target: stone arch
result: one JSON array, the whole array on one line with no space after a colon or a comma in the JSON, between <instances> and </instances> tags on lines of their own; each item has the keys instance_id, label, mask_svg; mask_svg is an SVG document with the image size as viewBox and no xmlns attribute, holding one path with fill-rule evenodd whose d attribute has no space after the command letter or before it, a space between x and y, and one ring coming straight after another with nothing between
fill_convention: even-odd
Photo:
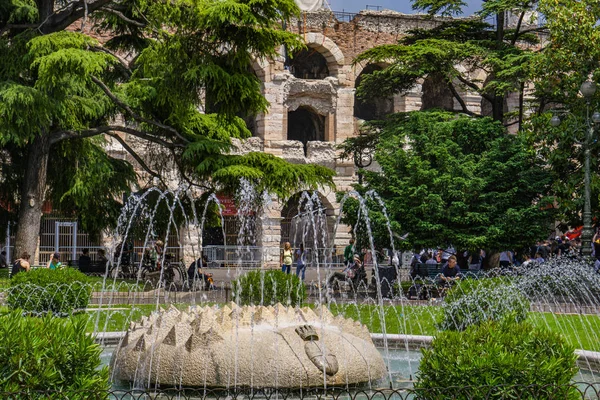
<instances>
[{"instance_id":1,"label":"stone arch","mask_svg":"<svg viewBox=\"0 0 600 400\"><path fill-rule=\"evenodd\" d=\"M381 119L386 115L394 112L394 100L393 96L377 98L375 99L367 99L362 101L357 97L355 91L354 102L354 116L357 118L368 121L377 119ZM363 77L376 71L384 70L386 64L368 64L362 68L360 74L356 75L355 86L357 89Z\"/></svg>"},{"instance_id":2,"label":"stone arch","mask_svg":"<svg viewBox=\"0 0 600 400\"><path fill-rule=\"evenodd\" d=\"M296 140L302 142L304 149L305 156L307 152L307 145L309 141L325 141L325 116L321 115L313 108L307 105L303 105L292 111L288 111L288 116L287 121L288 125L287 130L287 140Z\"/></svg>"},{"instance_id":3,"label":"stone arch","mask_svg":"<svg viewBox=\"0 0 600 400\"><path fill-rule=\"evenodd\" d=\"M264 58L258 58L252 57L251 67L258 79L263 83L269 80L270 70L270 65L269 61Z\"/></svg>"},{"instance_id":4,"label":"stone arch","mask_svg":"<svg viewBox=\"0 0 600 400\"><path fill-rule=\"evenodd\" d=\"M331 39L320 33L314 32L310 32L305 35L305 41L309 52L317 52L325 59L329 77L330 76L337 77L344 63L344 56L341 50Z\"/></svg>"},{"instance_id":5,"label":"stone arch","mask_svg":"<svg viewBox=\"0 0 600 400\"><path fill-rule=\"evenodd\" d=\"M334 206L322 192L298 192L291 196L283 205L281 212L281 243L290 242L293 247L297 247L304 241L306 248L311 249L314 247L315 229L316 228L318 247L322 249L324 241L328 247L333 239L331 237L336 219Z\"/></svg>"}]
</instances>

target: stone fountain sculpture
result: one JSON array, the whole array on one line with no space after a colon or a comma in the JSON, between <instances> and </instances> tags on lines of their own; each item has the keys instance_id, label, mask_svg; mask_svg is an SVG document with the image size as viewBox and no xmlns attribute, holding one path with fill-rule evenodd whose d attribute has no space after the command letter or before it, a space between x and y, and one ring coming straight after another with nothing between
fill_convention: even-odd
<instances>
[{"instance_id":1,"label":"stone fountain sculpture","mask_svg":"<svg viewBox=\"0 0 600 400\"><path fill-rule=\"evenodd\" d=\"M132 324L113 356L113 371L117 379L168 387L263 387L296 388L351 385L373 381L382 378L386 372L385 364L366 327L355 321L332 315L326 307L315 309L286 307L279 304L274 307L254 306L239 307L234 303L221 307L190 307L186 313L171 307L168 311L163 310Z\"/></svg>"}]
</instances>

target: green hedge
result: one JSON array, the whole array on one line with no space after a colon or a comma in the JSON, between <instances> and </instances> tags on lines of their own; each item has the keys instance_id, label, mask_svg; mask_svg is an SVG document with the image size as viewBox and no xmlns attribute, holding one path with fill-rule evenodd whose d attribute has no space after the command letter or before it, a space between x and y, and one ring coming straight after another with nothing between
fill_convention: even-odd
<instances>
[{"instance_id":1,"label":"green hedge","mask_svg":"<svg viewBox=\"0 0 600 400\"><path fill-rule=\"evenodd\" d=\"M527 322L516 323L513 318L508 318L502 321L488 321L478 325L473 325L461 332L453 331L441 332L434 338L431 349L424 349L415 387L424 389L441 388L440 393L432 392L419 398L496 399L536 399L559 398L566 399L581 398L576 389L566 387L577 371L575 350L559 334L535 327ZM507 387L511 385L537 385L529 390L522 387Z\"/></svg>"},{"instance_id":2,"label":"green hedge","mask_svg":"<svg viewBox=\"0 0 600 400\"><path fill-rule=\"evenodd\" d=\"M456 284L448 293L444 300L442 317L438 324L440 330L463 330L471 325L481 323L488 320L500 320L510 315L518 322L525 320L530 307L529 302L516 286L507 278L487 278L483 279L465 279Z\"/></svg>"},{"instance_id":3,"label":"green hedge","mask_svg":"<svg viewBox=\"0 0 600 400\"><path fill-rule=\"evenodd\" d=\"M14 276L11 280L6 302L7 306L11 309L20 309L28 313L39 314L49 312L62 316L69 315L76 311L86 308L91 296L92 286L87 276L77 270L70 268L55 270L41 268L26 272L22 272Z\"/></svg>"},{"instance_id":4,"label":"green hedge","mask_svg":"<svg viewBox=\"0 0 600 400\"><path fill-rule=\"evenodd\" d=\"M293 306L301 305L306 297L306 289L304 284L298 277L293 274L287 274L278 270L255 270L245 274L238 279L232 282L232 287L235 301L241 305L274 305L278 303Z\"/></svg>"},{"instance_id":5,"label":"green hedge","mask_svg":"<svg viewBox=\"0 0 600 400\"><path fill-rule=\"evenodd\" d=\"M86 334L86 320L82 319L76 320L55 318L50 315L40 318L22 316L21 312L16 311L0 316L0 388L0 393L21 392L21 396L10 396L10 398L51 398L52 396L34 394L37 391L59 391L68 395L59 398L80 399L104 399L109 388L109 374L108 367L101 367L100 355L102 350L95 342L91 335Z\"/></svg>"}]
</instances>

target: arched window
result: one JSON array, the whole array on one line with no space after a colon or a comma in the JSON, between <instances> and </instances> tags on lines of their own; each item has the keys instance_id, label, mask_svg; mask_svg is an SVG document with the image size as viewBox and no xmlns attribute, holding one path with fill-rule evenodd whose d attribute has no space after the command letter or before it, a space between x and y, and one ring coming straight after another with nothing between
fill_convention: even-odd
<instances>
[{"instance_id":1,"label":"arched window","mask_svg":"<svg viewBox=\"0 0 600 400\"><path fill-rule=\"evenodd\" d=\"M315 238L316 231L317 248L322 248L324 240L327 246L331 239L332 230L335 224L335 213L333 207L326 197L320 193L315 197L314 193L296 193L285 204L281 212L281 243L290 242L293 247L298 247L300 243L305 243L306 248L314 248Z\"/></svg>"},{"instance_id":2,"label":"arched window","mask_svg":"<svg viewBox=\"0 0 600 400\"><path fill-rule=\"evenodd\" d=\"M285 65L296 78L303 79L323 79L329 76L330 72L325 57L315 49L307 48L309 49L301 50L293 54L292 57L286 57Z\"/></svg>"},{"instance_id":3,"label":"arched window","mask_svg":"<svg viewBox=\"0 0 600 400\"><path fill-rule=\"evenodd\" d=\"M354 109L354 116L367 121L381 119L388 114L393 113L394 109L393 97L382 97L378 98L361 100L355 96ZM381 66L374 64L367 65L356 79L355 83L355 87L358 88L364 76L383 69Z\"/></svg>"},{"instance_id":4,"label":"arched window","mask_svg":"<svg viewBox=\"0 0 600 400\"><path fill-rule=\"evenodd\" d=\"M304 150L305 156L307 151L307 143L310 141L324 141L325 123L325 117L316 113L312 108L305 106L300 106L297 110L288 112L288 133L287 140L297 140L302 142L304 146Z\"/></svg>"}]
</instances>

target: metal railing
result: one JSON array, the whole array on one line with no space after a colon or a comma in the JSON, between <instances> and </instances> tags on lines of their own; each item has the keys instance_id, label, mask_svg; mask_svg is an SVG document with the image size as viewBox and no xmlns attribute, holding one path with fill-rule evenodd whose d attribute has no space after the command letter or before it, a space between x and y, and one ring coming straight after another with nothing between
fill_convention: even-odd
<instances>
[{"instance_id":1,"label":"metal railing","mask_svg":"<svg viewBox=\"0 0 600 400\"><path fill-rule=\"evenodd\" d=\"M581 399L600 399L600 383L573 383L566 385L507 385L450 387L444 388L414 388L382 389L374 390L363 387L349 388L331 388L327 389L317 388L290 389L272 388L250 388L241 390L231 389L214 389L148 390L71 391L41 391L31 390L16 392L0 392L0 399L47 399L68 400L77 399L98 400L102 399L127 400L174 399L183 400L210 399L237 400L273 399L356 400L388 400L429 399L442 400L459 399L463 400L512 399L542 399L546 400Z\"/></svg>"}]
</instances>

